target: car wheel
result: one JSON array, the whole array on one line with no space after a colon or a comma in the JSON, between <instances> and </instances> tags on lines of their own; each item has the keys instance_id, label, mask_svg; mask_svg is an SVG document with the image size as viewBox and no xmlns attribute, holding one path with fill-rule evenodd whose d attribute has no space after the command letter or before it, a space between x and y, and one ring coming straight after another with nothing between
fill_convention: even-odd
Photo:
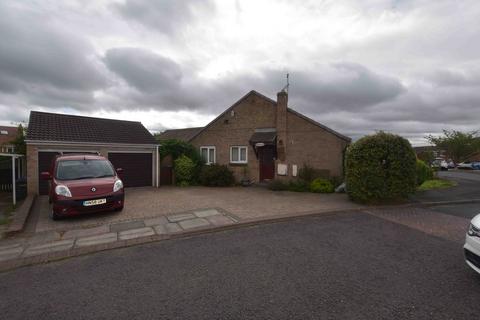
<instances>
[{"instance_id":1,"label":"car wheel","mask_svg":"<svg viewBox=\"0 0 480 320\"><path fill-rule=\"evenodd\" d=\"M61 216L56 213L55 213L52 209L50 215L51 219L56 221L61 219Z\"/></svg>"},{"instance_id":2,"label":"car wheel","mask_svg":"<svg viewBox=\"0 0 480 320\"><path fill-rule=\"evenodd\" d=\"M121 207L113 209L115 210L113 211L119 212L123 210L124 206L122 205Z\"/></svg>"}]
</instances>

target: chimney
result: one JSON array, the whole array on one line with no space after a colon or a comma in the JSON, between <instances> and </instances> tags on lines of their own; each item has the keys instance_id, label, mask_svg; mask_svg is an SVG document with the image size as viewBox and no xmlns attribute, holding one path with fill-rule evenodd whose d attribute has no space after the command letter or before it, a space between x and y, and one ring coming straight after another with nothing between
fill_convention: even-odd
<instances>
[{"instance_id":1,"label":"chimney","mask_svg":"<svg viewBox=\"0 0 480 320\"><path fill-rule=\"evenodd\" d=\"M284 162L286 158L287 134L287 115L288 95L286 91L282 89L277 95L277 103L276 120L277 142L277 157L280 161Z\"/></svg>"}]
</instances>

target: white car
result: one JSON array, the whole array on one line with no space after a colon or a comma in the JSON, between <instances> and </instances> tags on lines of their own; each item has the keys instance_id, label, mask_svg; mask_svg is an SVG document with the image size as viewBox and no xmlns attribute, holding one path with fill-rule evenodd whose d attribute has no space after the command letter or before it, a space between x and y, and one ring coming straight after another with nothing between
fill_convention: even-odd
<instances>
[{"instance_id":1,"label":"white car","mask_svg":"<svg viewBox=\"0 0 480 320\"><path fill-rule=\"evenodd\" d=\"M432 164L432 167L437 168L443 171L444 170L448 170L449 167L447 161L443 160L445 159L437 158L439 159L435 159Z\"/></svg>"},{"instance_id":2,"label":"white car","mask_svg":"<svg viewBox=\"0 0 480 320\"><path fill-rule=\"evenodd\" d=\"M471 221L466 237L466 241L464 246L464 250L466 262L472 269L479 273L480 273L480 214L477 214Z\"/></svg>"}]
</instances>

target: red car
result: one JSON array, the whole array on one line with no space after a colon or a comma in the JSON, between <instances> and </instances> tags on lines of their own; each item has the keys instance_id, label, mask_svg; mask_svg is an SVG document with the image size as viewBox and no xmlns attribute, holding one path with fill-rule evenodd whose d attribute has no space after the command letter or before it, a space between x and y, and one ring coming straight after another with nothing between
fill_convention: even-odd
<instances>
[{"instance_id":1,"label":"red car","mask_svg":"<svg viewBox=\"0 0 480 320\"><path fill-rule=\"evenodd\" d=\"M68 155L57 156L53 162L50 172L42 172L41 177L45 180L50 180L49 199L53 206L51 217L55 220L67 216L110 210L121 211L124 206L124 190L123 183L119 176L124 172L120 167L116 171L112 164L105 157L89 154L72 154Z\"/></svg>"}]
</instances>

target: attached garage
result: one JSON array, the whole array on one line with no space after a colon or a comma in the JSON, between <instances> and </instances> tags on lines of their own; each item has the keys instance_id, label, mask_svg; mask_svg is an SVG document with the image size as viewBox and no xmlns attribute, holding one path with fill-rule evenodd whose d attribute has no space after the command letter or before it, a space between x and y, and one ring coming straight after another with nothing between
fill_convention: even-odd
<instances>
[{"instance_id":1,"label":"attached garage","mask_svg":"<svg viewBox=\"0 0 480 320\"><path fill-rule=\"evenodd\" d=\"M124 169L123 180L125 187L135 187L150 186L152 182L152 163L153 159L151 153L141 153L109 152L108 158L114 166L116 168L120 168Z\"/></svg>"},{"instance_id":2,"label":"attached garage","mask_svg":"<svg viewBox=\"0 0 480 320\"><path fill-rule=\"evenodd\" d=\"M27 147L27 180L29 193L43 195L48 194L48 183L40 179L41 172L50 171L52 161L58 154L79 153L93 153L103 155L111 161L115 168L120 168L124 169L123 180L126 187L159 186L159 172L158 145L155 139L140 122L87 117L31 111L26 141Z\"/></svg>"}]
</instances>

